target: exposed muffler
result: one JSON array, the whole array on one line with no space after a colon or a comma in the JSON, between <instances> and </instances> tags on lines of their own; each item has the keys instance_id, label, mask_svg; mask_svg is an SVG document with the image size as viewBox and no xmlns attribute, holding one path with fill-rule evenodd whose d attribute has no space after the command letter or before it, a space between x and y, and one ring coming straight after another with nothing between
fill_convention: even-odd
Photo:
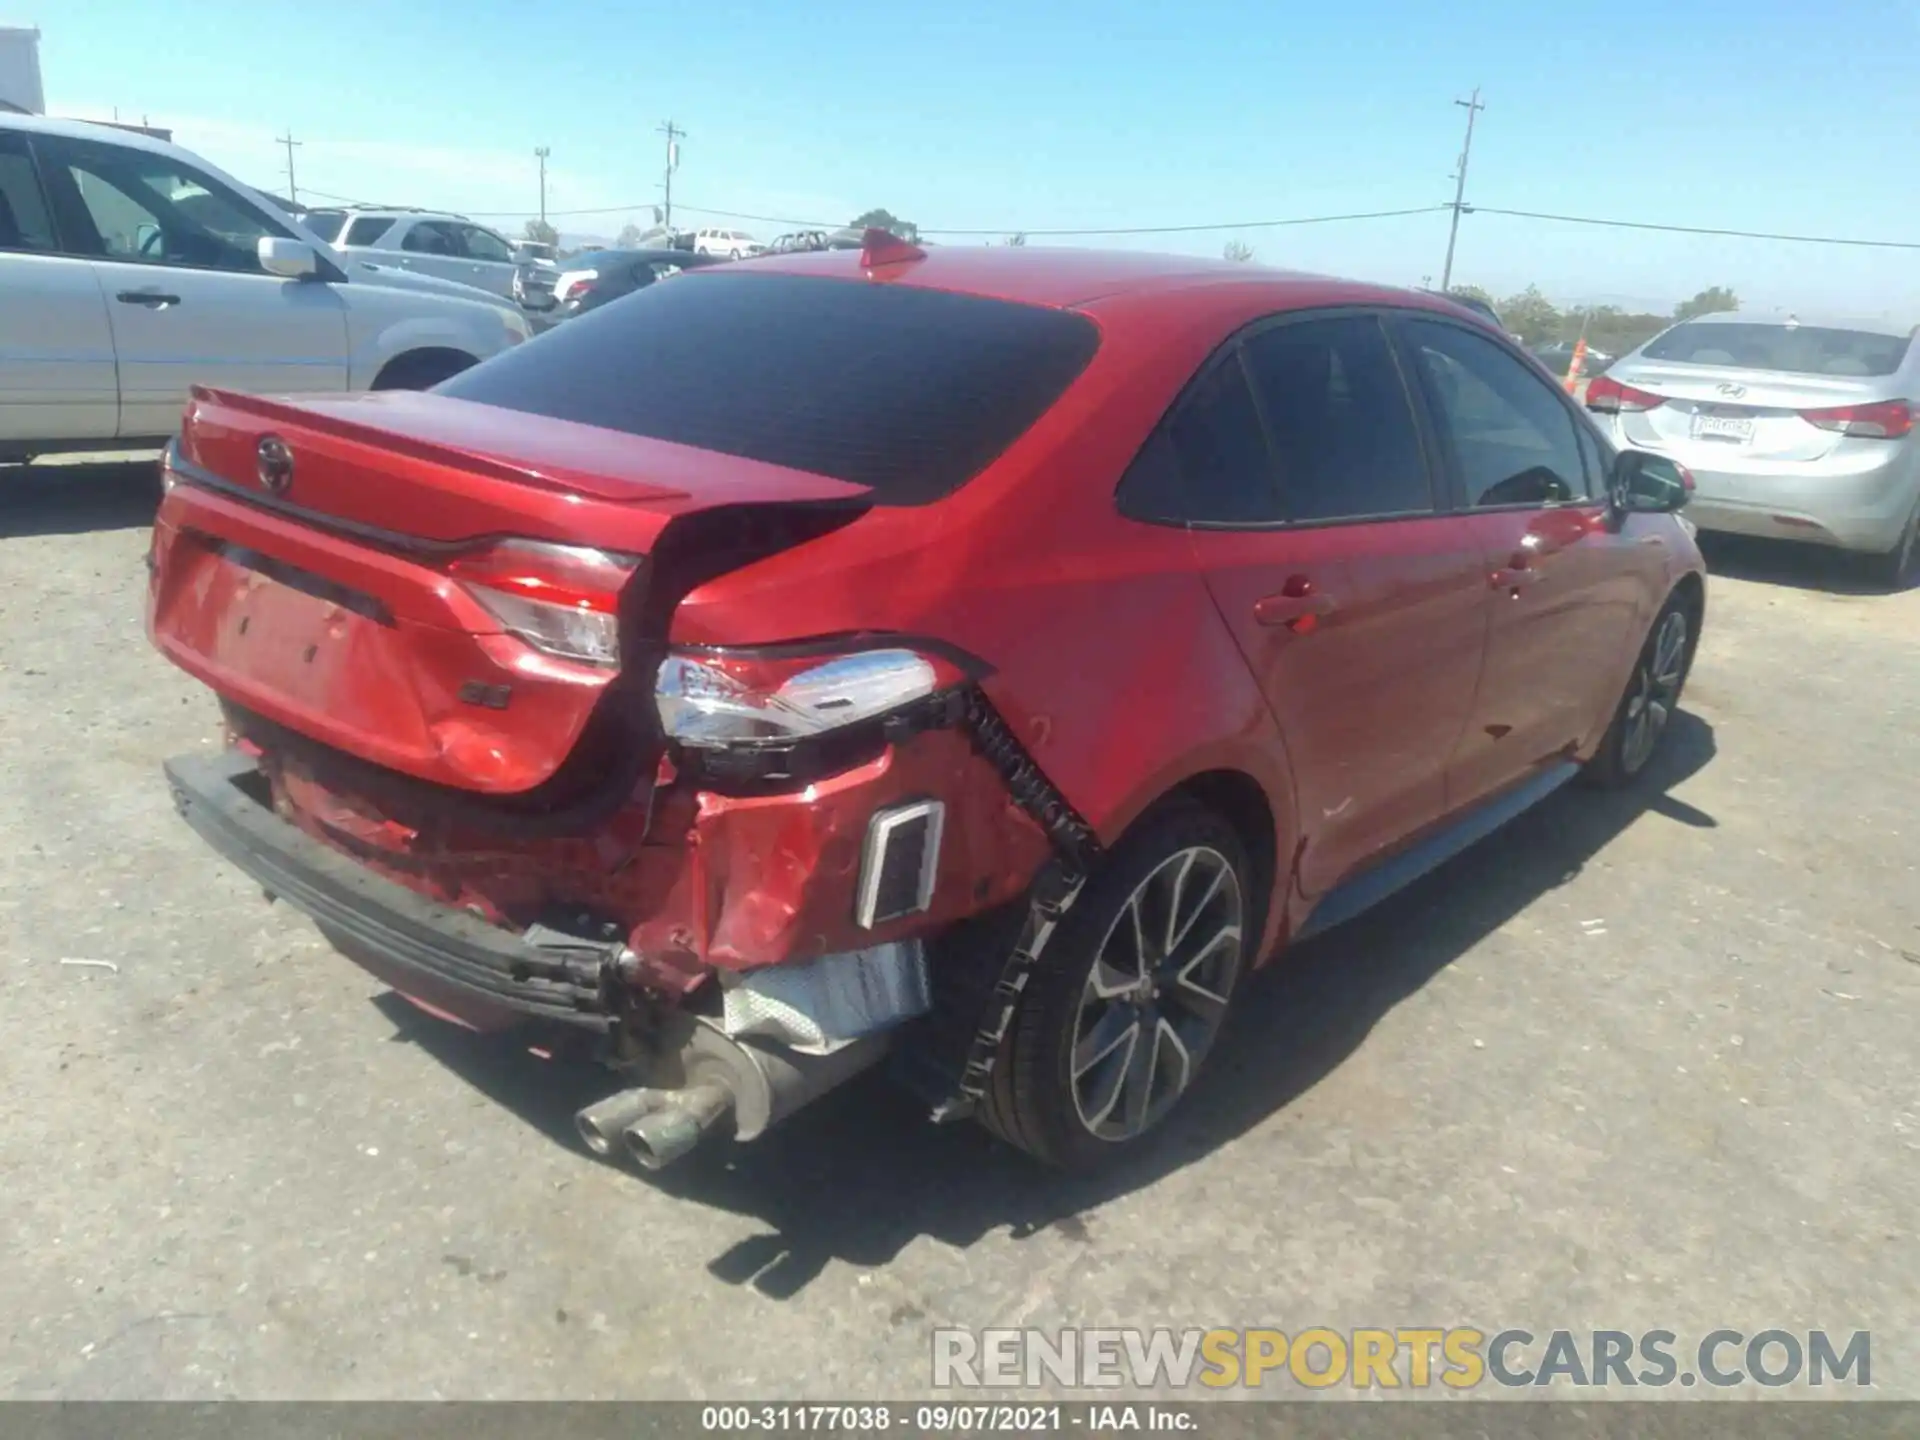
<instances>
[{"instance_id":1,"label":"exposed muffler","mask_svg":"<svg viewBox=\"0 0 1920 1440\"><path fill-rule=\"evenodd\" d=\"M608 1158L621 1149L646 1170L659 1170L685 1155L731 1111L737 1140L754 1140L771 1125L876 1063L887 1051L891 1036L881 1033L853 1040L824 1053L805 1053L756 1037L730 1038L702 1017L692 1023L682 1047L661 1066L679 1071L680 1083L623 1090L578 1111L574 1121L583 1141L594 1154Z\"/></svg>"}]
</instances>

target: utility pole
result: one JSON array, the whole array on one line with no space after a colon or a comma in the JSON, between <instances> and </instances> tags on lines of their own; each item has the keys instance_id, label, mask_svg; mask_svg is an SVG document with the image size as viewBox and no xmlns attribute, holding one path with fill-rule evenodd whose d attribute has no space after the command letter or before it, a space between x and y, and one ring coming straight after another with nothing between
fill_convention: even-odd
<instances>
[{"instance_id":1,"label":"utility pole","mask_svg":"<svg viewBox=\"0 0 1920 1440\"><path fill-rule=\"evenodd\" d=\"M539 218L543 231L547 226L546 164L551 152L549 147L541 146L533 150L539 165Z\"/></svg>"},{"instance_id":2,"label":"utility pole","mask_svg":"<svg viewBox=\"0 0 1920 1440\"><path fill-rule=\"evenodd\" d=\"M1449 288L1460 216L1467 207L1463 203L1475 117L1486 106L1479 100L1480 90L1477 86L1468 100L1456 99L1454 103L1466 109L1467 117L1465 139L1456 172L1456 195L1451 207L1452 212L1447 250L1442 276L1441 291L1446 292Z\"/></svg>"},{"instance_id":3,"label":"utility pole","mask_svg":"<svg viewBox=\"0 0 1920 1440\"><path fill-rule=\"evenodd\" d=\"M670 233L672 229L672 177L678 166L678 141L686 137L686 131L680 130L671 119L657 128L657 133L664 135L666 142L664 188L663 225Z\"/></svg>"},{"instance_id":4,"label":"utility pole","mask_svg":"<svg viewBox=\"0 0 1920 1440\"><path fill-rule=\"evenodd\" d=\"M290 126L286 134L276 141L285 147L287 156L288 196L290 202L297 206L298 201L293 150L303 143L292 138Z\"/></svg>"}]
</instances>

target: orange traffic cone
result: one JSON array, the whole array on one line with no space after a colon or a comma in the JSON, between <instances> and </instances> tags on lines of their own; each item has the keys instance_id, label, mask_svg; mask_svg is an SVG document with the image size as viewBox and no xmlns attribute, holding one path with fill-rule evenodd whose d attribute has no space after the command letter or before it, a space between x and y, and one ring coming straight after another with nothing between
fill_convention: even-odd
<instances>
[{"instance_id":1,"label":"orange traffic cone","mask_svg":"<svg viewBox=\"0 0 1920 1440\"><path fill-rule=\"evenodd\" d=\"M1587 352L1587 344L1583 336L1577 342L1572 355L1569 368L1563 384L1570 394L1575 390L1583 367Z\"/></svg>"}]
</instances>

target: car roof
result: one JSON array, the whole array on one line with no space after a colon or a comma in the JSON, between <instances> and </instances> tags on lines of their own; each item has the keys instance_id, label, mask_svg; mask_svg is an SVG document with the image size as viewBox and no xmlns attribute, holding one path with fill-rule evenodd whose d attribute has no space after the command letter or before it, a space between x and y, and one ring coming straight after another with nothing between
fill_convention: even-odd
<instances>
[{"instance_id":1,"label":"car roof","mask_svg":"<svg viewBox=\"0 0 1920 1440\"><path fill-rule=\"evenodd\" d=\"M1680 323L1713 325L1741 323L1752 325L1777 326L1797 325L1802 327L1858 331L1894 337L1908 337L1914 334L1916 326L1910 320L1868 316L1797 312L1771 314L1731 311L1701 315Z\"/></svg>"},{"instance_id":2,"label":"car roof","mask_svg":"<svg viewBox=\"0 0 1920 1440\"><path fill-rule=\"evenodd\" d=\"M201 168L210 168L200 157L183 147L105 122L59 119L0 111L0 129L29 132L80 140L108 141L128 149L141 150L175 159L190 161Z\"/></svg>"},{"instance_id":3,"label":"car roof","mask_svg":"<svg viewBox=\"0 0 1920 1440\"><path fill-rule=\"evenodd\" d=\"M1122 296L1191 291L1195 288L1231 288L1245 293L1250 307L1277 310L1332 304L1394 304L1458 314L1461 309L1440 296L1231 261L1148 252L1026 246L940 246L926 248L922 259L885 269L888 283L932 288L1068 309ZM761 254L752 261L752 273L776 272L853 279L865 277L860 252L851 250Z\"/></svg>"}]
</instances>

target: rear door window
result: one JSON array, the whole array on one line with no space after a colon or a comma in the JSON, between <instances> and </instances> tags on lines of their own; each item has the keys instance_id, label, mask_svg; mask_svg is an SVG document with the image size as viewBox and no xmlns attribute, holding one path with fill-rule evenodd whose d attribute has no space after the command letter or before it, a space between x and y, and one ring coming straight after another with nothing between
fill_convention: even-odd
<instances>
[{"instance_id":1,"label":"rear door window","mask_svg":"<svg viewBox=\"0 0 1920 1440\"><path fill-rule=\"evenodd\" d=\"M343 244L349 246L372 246L391 228L393 221L388 217L363 217L355 217L347 229Z\"/></svg>"},{"instance_id":2,"label":"rear door window","mask_svg":"<svg viewBox=\"0 0 1920 1440\"><path fill-rule=\"evenodd\" d=\"M0 133L0 250L52 251L58 248L47 204L39 182L34 163L23 138Z\"/></svg>"},{"instance_id":3,"label":"rear door window","mask_svg":"<svg viewBox=\"0 0 1920 1440\"><path fill-rule=\"evenodd\" d=\"M456 226L437 221L419 221L410 228L401 246L406 251L433 255L459 257L464 256L464 249Z\"/></svg>"},{"instance_id":4,"label":"rear door window","mask_svg":"<svg viewBox=\"0 0 1920 1440\"><path fill-rule=\"evenodd\" d=\"M312 211L302 217L302 222L314 235L330 244L336 243L347 220L346 213L338 211Z\"/></svg>"},{"instance_id":5,"label":"rear door window","mask_svg":"<svg viewBox=\"0 0 1920 1440\"><path fill-rule=\"evenodd\" d=\"M513 263L513 252L504 240L490 232L475 226L464 226L459 229L464 250L468 257L477 260L504 263Z\"/></svg>"},{"instance_id":6,"label":"rear door window","mask_svg":"<svg viewBox=\"0 0 1920 1440\"><path fill-rule=\"evenodd\" d=\"M1271 432L1287 519L1308 522L1431 513L1433 506L1432 486L1407 392L1386 334L1377 317L1343 316L1279 324L1253 334L1243 350Z\"/></svg>"},{"instance_id":7,"label":"rear door window","mask_svg":"<svg viewBox=\"0 0 1920 1440\"><path fill-rule=\"evenodd\" d=\"M1911 337L1851 329L1752 322L1709 322L1679 324L1648 343L1641 354L1651 360L1794 373L1868 377L1894 375L1907 355Z\"/></svg>"},{"instance_id":8,"label":"rear door window","mask_svg":"<svg viewBox=\"0 0 1920 1440\"><path fill-rule=\"evenodd\" d=\"M714 268L669 285L648 285L620 303L593 312L441 384L438 393L817 473L872 488L879 503L918 504L944 497L995 459L1053 405L1096 353L1100 334L1091 320L1075 312L909 286Z\"/></svg>"}]
</instances>

